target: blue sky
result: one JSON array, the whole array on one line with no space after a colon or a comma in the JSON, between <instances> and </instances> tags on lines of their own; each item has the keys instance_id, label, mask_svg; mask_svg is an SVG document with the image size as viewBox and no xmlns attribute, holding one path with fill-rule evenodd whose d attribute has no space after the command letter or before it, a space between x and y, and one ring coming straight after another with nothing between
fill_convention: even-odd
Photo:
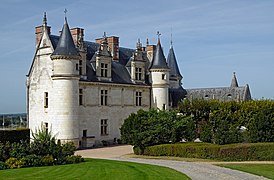
<instances>
[{"instance_id":1,"label":"blue sky","mask_svg":"<svg viewBox=\"0 0 274 180\"><path fill-rule=\"evenodd\" d=\"M1 0L0 13L0 81L1 85L0 92L0 113L26 112L26 95L25 80L35 52L35 27L42 24L43 13L47 11L48 23L52 28L52 34L57 34L62 27L64 18L64 8L69 9L67 14L70 27L81 27L85 29L85 40L93 41L106 31L108 35L120 36L120 46L134 48L139 37L144 45L147 37L151 44L156 43L157 39L156 32L160 30L162 45L167 56L170 45L170 36L172 28L174 48L181 72L184 77L183 82L183 88L210 87L220 87L229 86L234 71L235 71L240 85L249 84L253 98L259 99L263 98L274 99L274 0L174 0L170 1L162 0L140 0L136 1L120 0L115 1L111 0L97 1L78 0L74 1L70 0L64 1L49 0L45 1L39 0Z\"/></svg>"}]
</instances>

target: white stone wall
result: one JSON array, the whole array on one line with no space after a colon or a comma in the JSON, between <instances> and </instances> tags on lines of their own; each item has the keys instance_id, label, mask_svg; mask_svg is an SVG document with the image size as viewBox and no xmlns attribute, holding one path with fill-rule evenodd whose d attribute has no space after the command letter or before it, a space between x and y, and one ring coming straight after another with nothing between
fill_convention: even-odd
<instances>
[{"instance_id":1,"label":"white stone wall","mask_svg":"<svg viewBox=\"0 0 274 180\"><path fill-rule=\"evenodd\" d=\"M164 105L167 111L169 108L169 96L168 92L169 84L169 71L167 70L158 70L154 71L154 69L151 73L152 83L152 95L151 97L152 107L157 108L158 108L161 110L163 110ZM164 75L164 78L161 76Z\"/></svg>"},{"instance_id":2,"label":"white stone wall","mask_svg":"<svg viewBox=\"0 0 274 180\"><path fill-rule=\"evenodd\" d=\"M126 118L132 113L136 112L140 109L148 110L150 106L149 102L150 96L150 90L148 86L142 86L144 87L136 86L128 86L118 85L103 83L98 84L94 83L90 83L80 82L80 88L82 88L84 93L84 105L80 106L79 113L80 124L79 137L83 137L83 130L87 130L87 137L94 136L97 143L101 143L102 140L113 141L114 138L119 139L120 137L120 128ZM109 97L108 98L108 106L101 106L100 101L100 89L107 89ZM101 135L101 119L108 119L108 135ZM142 91L142 106L135 106L135 94L136 90Z\"/></svg>"},{"instance_id":3,"label":"white stone wall","mask_svg":"<svg viewBox=\"0 0 274 180\"><path fill-rule=\"evenodd\" d=\"M28 113L29 127L33 132L43 124L46 122L48 123L50 122L49 111L51 111L51 106L48 108L44 108L44 93L47 92L52 95L52 83L51 79L53 66L52 61L50 58L50 54L54 51L50 43L47 33L44 33L38 50L35 55L32 66L30 70L29 76L27 80L27 85L29 88L28 93L29 91L28 98Z\"/></svg>"}]
</instances>

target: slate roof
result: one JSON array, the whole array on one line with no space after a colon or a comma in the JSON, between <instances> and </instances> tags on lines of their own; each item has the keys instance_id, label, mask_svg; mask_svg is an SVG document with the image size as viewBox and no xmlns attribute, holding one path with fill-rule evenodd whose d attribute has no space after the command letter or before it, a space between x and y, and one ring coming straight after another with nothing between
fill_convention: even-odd
<instances>
[{"instance_id":1,"label":"slate roof","mask_svg":"<svg viewBox=\"0 0 274 180\"><path fill-rule=\"evenodd\" d=\"M173 77L180 77L178 78L182 79L182 76L179 69L175 55L173 48L173 46L170 47L172 48L170 48L167 60L169 68L170 68L170 75L171 79Z\"/></svg>"},{"instance_id":2,"label":"slate roof","mask_svg":"<svg viewBox=\"0 0 274 180\"><path fill-rule=\"evenodd\" d=\"M191 100L192 99L215 99L223 101L229 101L233 100L238 101L242 101L251 100L251 95L248 84L247 86L233 87L229 87L209 88L204 88L190 89L186 89L187 94L186 97Z\"/></svg>"},{"instance_id":3,"label":"slate roof","mask_svg":"<svg viewBox=\"0 0 274 180\"><path fill-rule=\"evenodd\" d=\"M178 103L184 99L186 97L187 91L180 86L181 87L175 88L169 88L169 100L172 107L177 107Z\"/></svg>"},{"instance_id":4,"label":"slate roof","mask_svg":"<svg viewBox=\"0 0 274 180\"><path fill-rule=\"evenodd\" d=\"M67 21L66 17L65 20L58 43L53 53L52 52L52 56L64 55L67 56L80 56L76 48L75 47L71 33L67 22Z\"/></svg>"},{"instance_id":5,"label":"slate roof","mask_svg":"<svg viewBox=\"0 0 274 180\"><path fill-rule=\"evenodd\" d=\"M161 45L160 41L158 38L158 42L157 44L155 53L153 57L152 63L151 64L150 69L169 69L167 65L166 61Z\"/></svg>"},{"instance_id":6,"label":"slate roof","mask_svg":"<svg viewBox=\"0 0 274 180\"><path fill-rule=\"evenodd\" d=\"M112 79L111 83L132 84L136 84L131 81L131 78L130 73L126 67L126 65L129 61L135 50L133 49L126 48L122 47L119 47L119 60L117 61L112 61ZM87 65L87 81L95 81L93 82L99 81L96 76L95 61L96 56L95 52L98 50L99 46L97 43L88 41L84 41L84 44L87 50L87 54L86 56L87 62L86 67ZM55 35L50 35L50 39L55 50L58 46L58 42L60 37ZM106 81L107 84L110 81ZM146 81L146 84L148 84L148 81Z\"/></svg>"}]
</instances>

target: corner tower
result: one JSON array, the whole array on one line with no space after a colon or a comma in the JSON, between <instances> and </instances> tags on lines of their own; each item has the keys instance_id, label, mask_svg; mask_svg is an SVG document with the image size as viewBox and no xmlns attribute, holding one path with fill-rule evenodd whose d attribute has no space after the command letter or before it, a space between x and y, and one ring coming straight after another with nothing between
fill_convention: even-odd
<instances>
[{"instance_id":1,"label":"corner tower","mask_svg":"<svg viewBox=\"0 0 274 180\"><path fill-rule=\"evenodd\" d=\"M65 16L65 21L63 27L57 46L51 56L53 62L52 89L52 95L47 95L49 96L49 100L52 105L51 112L50 110L51 115L52 129L53 133L57 135L57 139L61 140L61 142L72 141L78 146L79 142L79 124L78 120L79 98L79 79L80 79L78 67L79 60L81 57L75 47L71 33L67 22L67 18Z\"/></svg>"},{"instance_id":2,"label":"corner tower","mask_svg":"<svg viewBox=\"0 0 274 180\"><path fill-rule=\"evenodd\" d=\"M169 85L169 73L170 69L167 65L166 60L164 56L160 41L160 39L158 36L158 42L156 47L156 51L153 58L150 68L151 75L152 91L151 97L152 107L161 109L162 110L168 110L169 108L169 91L168 93ZM159 32L158 35L159 37Z\"/></svg>"}]
</instances>

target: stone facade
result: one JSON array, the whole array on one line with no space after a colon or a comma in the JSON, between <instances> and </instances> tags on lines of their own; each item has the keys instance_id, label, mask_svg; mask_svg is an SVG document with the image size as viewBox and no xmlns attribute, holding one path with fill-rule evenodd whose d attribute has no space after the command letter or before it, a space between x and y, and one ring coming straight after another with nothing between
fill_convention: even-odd
<instances>
[{"instance_id":1,"label":"stone facade","mask_svg":"<svg viewBox=\"0 0 274 180\"><path fill-rule=\"evenodd\" d=\"M120 128L124 120L132 113L136 112L140 109L148 110L150 108L168 109L176 107L179 101L182 101L185 97L196 96L196 90L187 91L181 86L182 76L179 71L172 45L166 61L159 38L157 45L150 45L148 42L144 48L139 39L134 49L119 47L119 37L114 36L108 37L105 35L101 38L96 39L96 42L84 41L84 29L80 28L69 29L68 24L66 19L60 36L52 35L51 29L47 24L46 14L45 13L43 25L36 27L36 49L32 64L27 77L27 108L29 124L29 129L34 130L43 126L49 129L61 142L72 141L79 147L85 148L100 144L104 141L114 142L120 138ZM234 99L234 92L238 92L238 87L232 87L231 94ZM200 98L210 93L203 93L199 90L197 97ZM250 97L250 92L245 96ZM214 93L218 90L214 89Z\"/></svg>"}]
</instances>

